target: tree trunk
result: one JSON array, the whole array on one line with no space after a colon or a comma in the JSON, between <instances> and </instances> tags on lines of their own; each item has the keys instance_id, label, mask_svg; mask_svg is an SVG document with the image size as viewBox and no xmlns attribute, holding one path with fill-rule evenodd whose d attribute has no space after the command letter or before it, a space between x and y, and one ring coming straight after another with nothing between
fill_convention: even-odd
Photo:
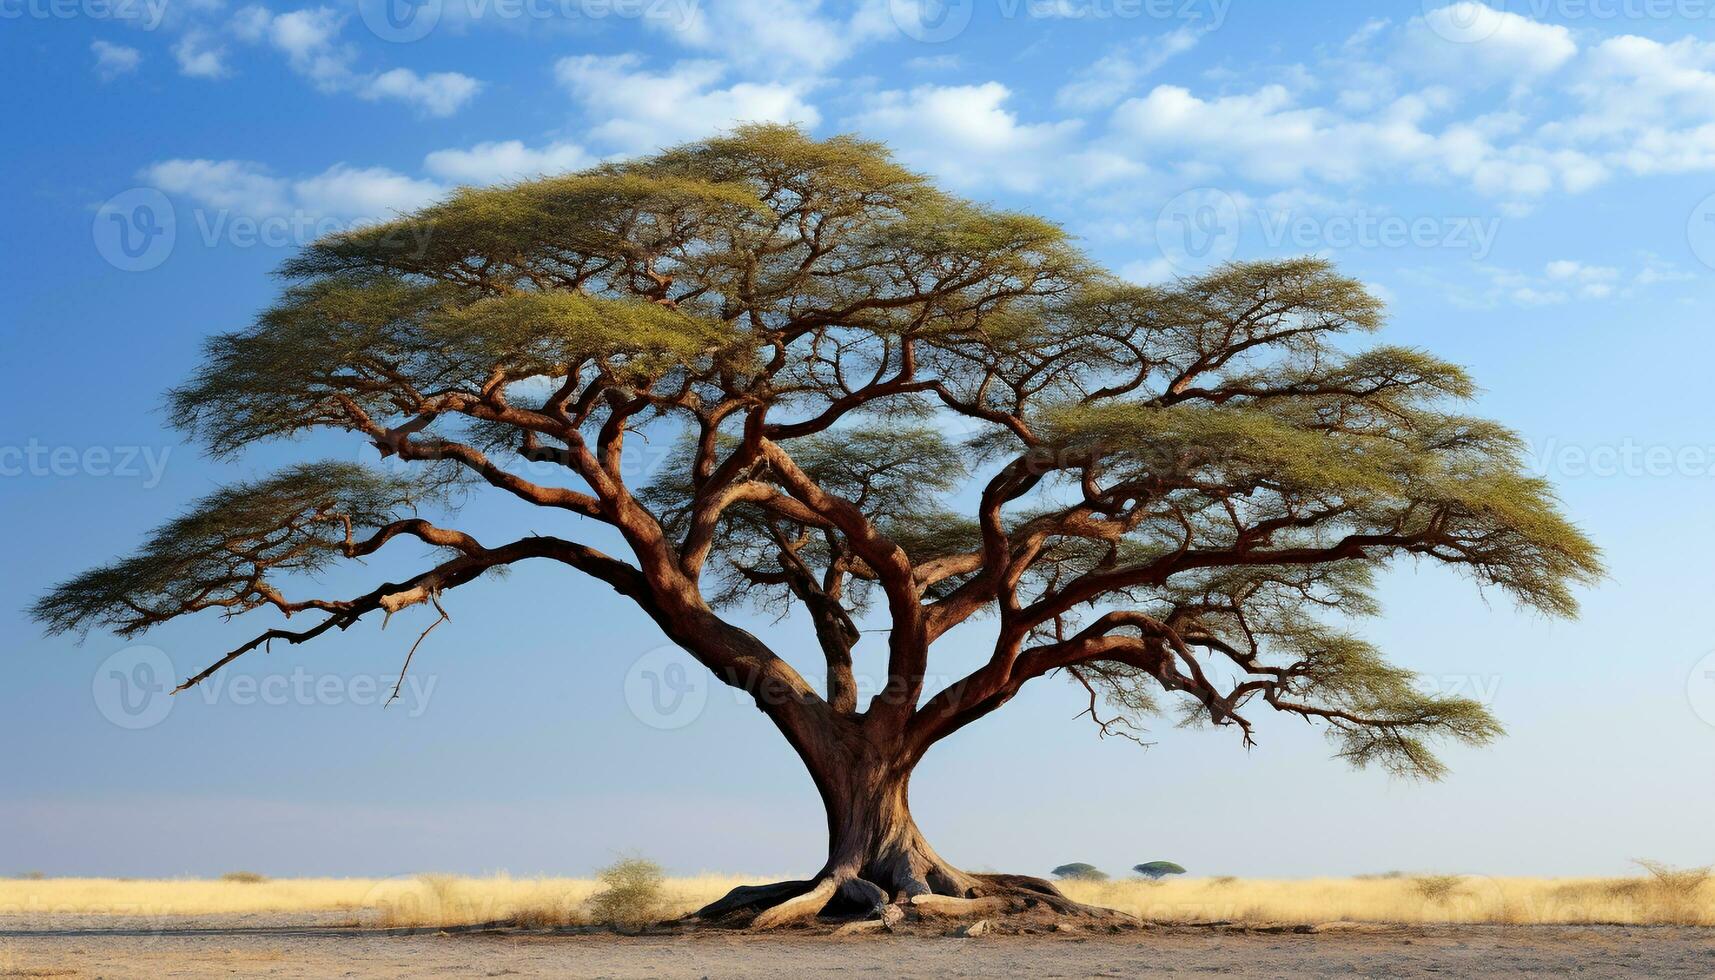
<instances>
[{"instance_id":1,"label":"tree trunk","mask_svg":"<svg viewBox=\"0 0 1715 980\"><path fill-rule=\"evenodd\" d=\"M969 898L979 893L981 881L958 870L940 857L924 838L909 810L909 765L872 758L855 758L850 765L822 773L815 778L827 813L829 832L829 856L822 874L842 880L855 877L876 886L888 902L909 902L915 895L932 894Z\"/></svg>"},{"instance_id":2,"label":"tree trunk","mask_svg":"<svg viewBox=\"0 0 1715 980\"><path fill-rule=\"evenodd\" d=\"M909 778L916 761L903 751L879 747L855 726L818 742L818 751L800 751L823 800L828 820L829 846L827 862L812 879L742 887L695 913L703 921L742 921L764 929L820 914L836 916L881 916L890 904L913 906L940 901L917 896L946 896L956 901L937 904L941 910L967 899L1004 898L1009 912L1038 908L1054 914L1106 915L1065 898L1052 884L1037 878L1014 875L977 875L964 872L945 861L927 842L910 814L908 798Z\"/></svg>"}]
</instances>

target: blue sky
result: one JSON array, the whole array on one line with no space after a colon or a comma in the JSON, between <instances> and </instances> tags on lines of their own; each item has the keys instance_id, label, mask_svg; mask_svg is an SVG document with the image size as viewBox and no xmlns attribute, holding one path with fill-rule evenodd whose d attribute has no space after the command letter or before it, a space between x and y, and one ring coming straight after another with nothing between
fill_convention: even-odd
<instances>
[{"instance_id":1,"label":"blue sky","mask_svg":"<svg viewBox=\"0 0 1715 980\"><path fill-rule=\"evenodd\" d=\"M136 695L154 671L187 674L254 631L208 618L171 624L135 644L109 636L44 639L19 610L50 584L124 549L209 487L304 457L360 458L360 446L327 436L210 463L163 425L159 393L194 367L203 335L244 324L279 288L268 272L310 237L432 201L452 187L574 168L764 118L880 138L957 192L1058 219L1116 271L1153 282L1233 256L1325 254L1391 303L1387 341L1424 346L1470 367L1485 389L1480 408L1523 431L1574 516L1607 552L1611 573L1576 623L1543 621L1436 569L1400 566L1385 579L1386 614L1367 631L1432 686L1487 699L1511 734L1487 750L1451 750L1449 780L1430 786L1344 769L1303 723L1262 717L1253 751L1226 733L1158 728L1149 749L1095 737L1072 685L1045 681L931 754L912 784L917 819L947 857L967 867L1039 872L1074 859L1112 868L1165 857L1207 874L1301 875L1407 869L1501 873L1622 873L1633 856L1696 864L1715 860L1705 818L1715 805L1715 640L1704 612L1714 571L1715 428L1707 396L1715 254L1715 5L1699 0L1510 0L1506 5L1133 0L806 3L699 0L434 0L412 7L243 5L233 0L0 0L0 159L7 176L0 492L6 551L0 633L9 679L0 691L0 873L208 874L245 866L272 873L386 874L428 870L582 873L627 849L651 853L677 871L807 872L822 860L823 817L807 777L762 717L740 697L684 674L641 615L569 572L531 566L460 591L449 623L424 643L399 703L378 706L422 619L242 660L218 687L168 701ZM795 659L814 648L801 623L745 620ZM535 527L536 515L479 505L472 530ZM968 667L983 646L980 631L948 637L944 670Z\"/></svg>"}]
</instances>

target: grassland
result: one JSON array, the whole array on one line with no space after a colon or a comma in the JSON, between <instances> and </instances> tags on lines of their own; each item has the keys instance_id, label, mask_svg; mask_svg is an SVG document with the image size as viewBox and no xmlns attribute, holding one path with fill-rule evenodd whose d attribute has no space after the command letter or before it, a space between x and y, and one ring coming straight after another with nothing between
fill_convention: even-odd
<instances>
[{"instance_id":1,"label":"grassland","mask_svg":"<svg viewBox=\"0 0 1715 980\"><path fill-rule=\"evenodd\" d=\"M1411 923L1682 925L1715 926L1715 886L1704 873L1663 871L1634 878L1505 878L1435 875L1291 880L1188 878L1161 881L1064 882L1061 888L1080 901L1115 908L1158 923L1251 922L1322 923L1336 921ZM383 926L447 926L507 920L537 926L585 924L593 920L591 897L603 887L597 879L420 875L383 879L145 880L68 878L0 879L0 915L103 914L159 917L264 913L339 913L357 924ZM740 885L767 878L708 875L667 879L660 899L661 917L682 915Z\"/></svg>"}]
</instances>

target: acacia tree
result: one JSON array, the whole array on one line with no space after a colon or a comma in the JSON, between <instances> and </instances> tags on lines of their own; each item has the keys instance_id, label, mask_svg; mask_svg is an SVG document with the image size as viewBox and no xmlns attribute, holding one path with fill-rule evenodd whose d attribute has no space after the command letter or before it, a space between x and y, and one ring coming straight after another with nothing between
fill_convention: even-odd
<instances>
[{"instance_id":1,"label":"acacia tree","mask_svg":"<svg viewBox=\"0 0 1715 980\"><path fill-rule=\"evenodd\" d=\"M1374 611L1372 573L1395 557L1433 558L1548 614L1573 614L1572 586L1598 575L1597 553L1521 464L1521 442L1503 427L1453 410L1474 388L1461 369L1414 348L1340 346L1383 322L1381 303L1317 259L1231 264L1167 287L1128 285L1090 263L1051 222L957 200L892 161L882 146L846 136L817 142L789 127L753 127L637 160L493 189L466 189L409 217L320 240L284 266L285 295L250 327L211 338L200 372L169 394L173 421L220 457L319 428L355 433L396 464L306 464L208 496L128 557L57 586L33 610L52 632L103 627L127 636L197 610L309 617L260 632L180 687L273 640L295 644L421 603L526 558L557 562L609 585L723 682L748 692L804 762L827 808L829 858L813 879L740 889L704 914L755 913L762 926L842 905L868 908L926 893L1076 907L1039 879L966 873L943 860L922 837L906 805L910 773L933 745L1000 708L1031 680L1059 673L1088 692L1090 718L1104 734L1134 734L1161 702L1178 701L1185 716L1252 736L1248 710L1260 706L1326 724L1345 759L1433 777L1432 738L1485 742L1500 728L1477 702L1427 693L1339 623ZM400 537L442 548L433 567L351 598L294 596L291 574L370 555ZM819 690L775 649L722 614L745 603L800 611L813 626L827 683ZM448 525L457 496L479 489L537 505L553 532L492 544ZM926 691L935 642L980 617L993 653L962 680ZM642 433L679 436L679 450L645 482L627 470L625 444ZM864 617L886 620L885 644L859 644Z\"/></svg>"}]
</instances>

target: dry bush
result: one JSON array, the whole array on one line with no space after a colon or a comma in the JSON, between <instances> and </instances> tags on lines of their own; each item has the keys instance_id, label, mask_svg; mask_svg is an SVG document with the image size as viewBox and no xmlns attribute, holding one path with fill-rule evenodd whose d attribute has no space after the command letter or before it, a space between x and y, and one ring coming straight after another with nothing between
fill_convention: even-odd
<instances>
[{"instance_id":1,"label":"dry bush","mask_svg":"<svg viewBox=\"0 0 1715 980\"><path fill-rule=\"evenodd\" d=\"M1213 877L1209 881L1210 885L1216 887L1226 887L1237 883L1239 879L1235 876L1227 875Z\"/></svg>"},{"instance_id":2,"label":"dry bush","mask_svg":"<svg viewBox=\"0 0 1715 980\"><path fill-rule=\"evenodd\" d=\"M665 903L664 872L658 863L639 857L624 858L599 872L598 879L605 887L588 899L592 921L624 928L638 928L660 920Z\"/></svg>"},{"instance_id":3,"label":"dry bush","mask_svg":"<svg viewBox=\"0 0 1715 980\"><path fill-rule=\"evenodd\" d=\"M1413 887L1421 897L1430 902L1446 901L1457 892L1462 882L1462 877L1457 875L1428 875L1412 877Z\"/></svg>"},{"instance_id":4,"label":"dry bush","mask_svg":"<svg viewBox=\"0 0 1715 980\"><path fill-rule=\"evenodd\" d=\"M260 873L249 871L233 871L222 874L219 880L230 883L253 884L259 884L267 882L268 878Z\"/></svg>"},{"instance_id":5,"label":"dry bush","mask_svg":"<svg viewBox=\"0 0 1715 980\"><path fill-rule=\"evenodd\" d=\"M1700 925L1708 919L1699 901L1699 896L1712 877L1711 867L1675 868L1653 860L1642 859L1635 861L1651 875L1643 890L1650 922L1657 924L1680 925Z\"/></svg>"}]
</instances>

